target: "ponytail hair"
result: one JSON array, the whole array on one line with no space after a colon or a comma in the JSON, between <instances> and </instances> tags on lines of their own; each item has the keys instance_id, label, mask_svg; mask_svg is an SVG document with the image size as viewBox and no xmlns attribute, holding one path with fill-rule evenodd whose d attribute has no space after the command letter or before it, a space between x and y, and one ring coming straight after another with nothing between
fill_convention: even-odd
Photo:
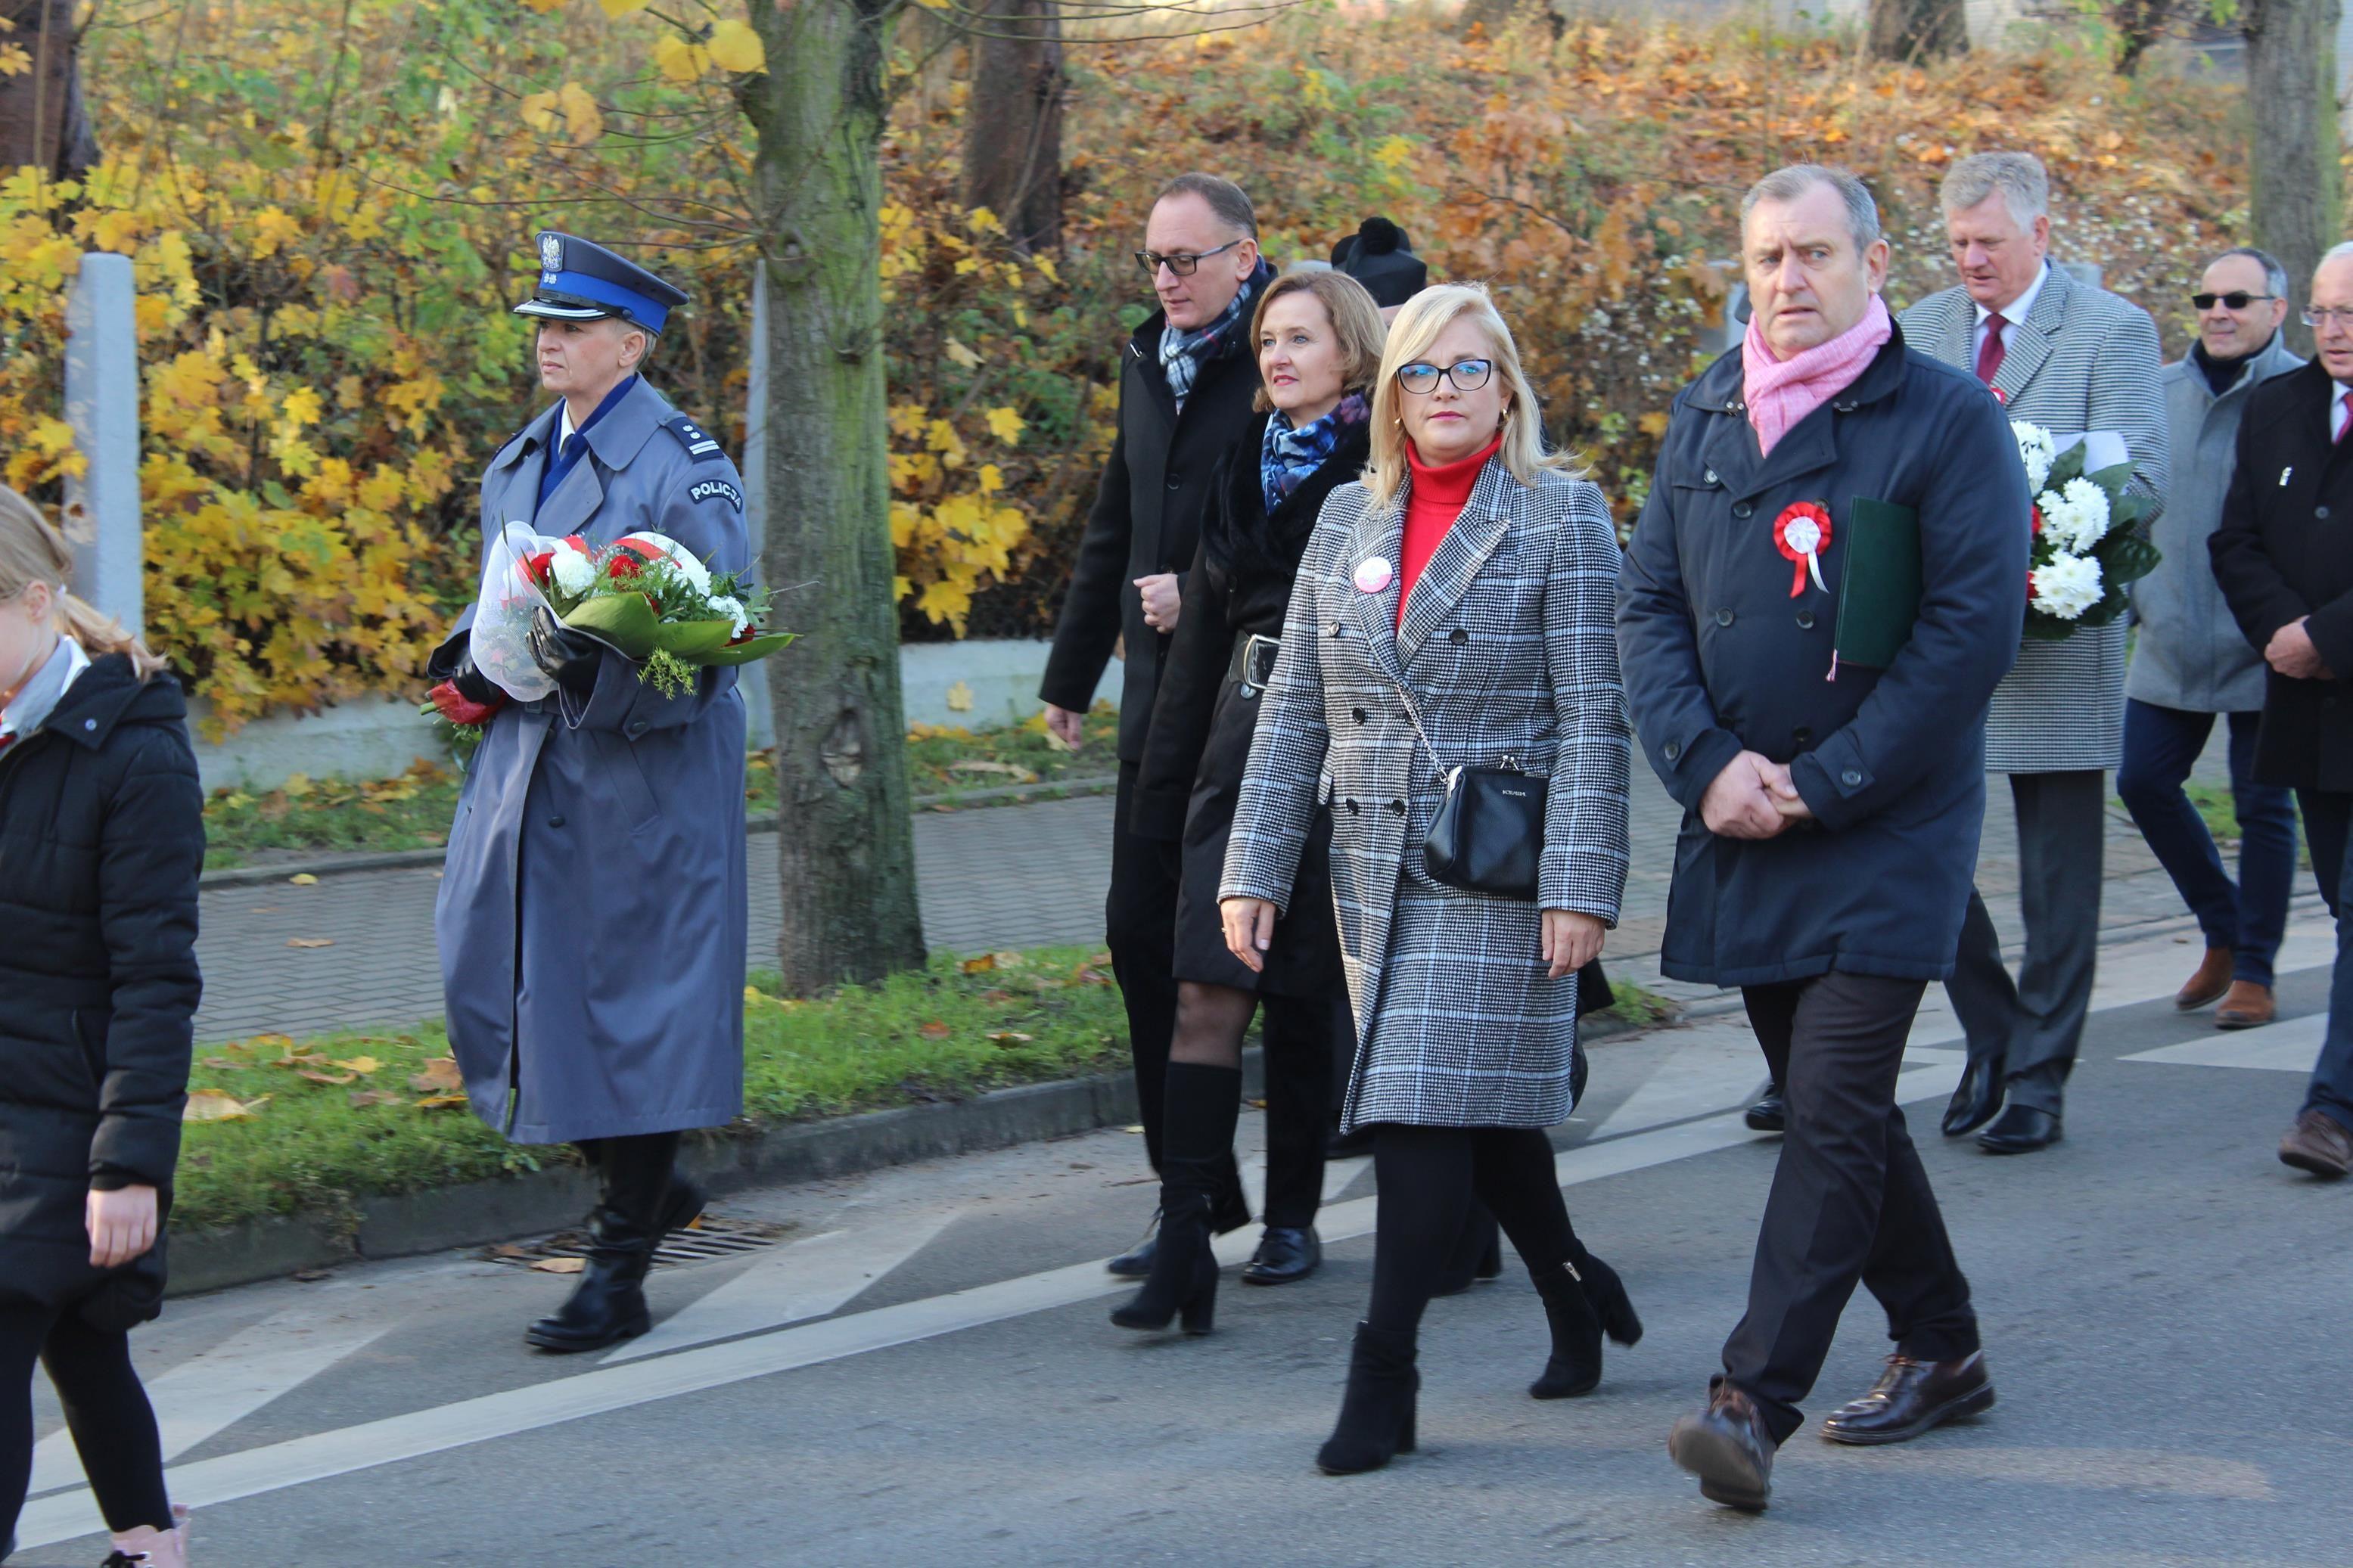
<instances>
[{"instance_id":1,"label":"ponytail hair","mask_svg":"<svg viewBox=\"0 0 2353 1568\"><path fill-rule=\"evenodd\" d=\"M29 501L13 490L0 487L0 604L13 603L37 583L49 585L55 597L54 621L58 628L94 658L114 654L126 655L142 681L166 668L165 662L118 623L70 592L73 566L72 552L62 533Z\"/></svg>"}]
</instances>

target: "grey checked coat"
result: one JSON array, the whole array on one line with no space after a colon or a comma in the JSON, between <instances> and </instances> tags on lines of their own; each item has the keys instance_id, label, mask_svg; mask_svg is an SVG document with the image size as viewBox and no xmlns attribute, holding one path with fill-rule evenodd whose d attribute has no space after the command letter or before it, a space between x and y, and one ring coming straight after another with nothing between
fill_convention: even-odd
<instances>
[{"instance_id":1,"label":"grey checked coat","mask_svg":"<svg viewBox=\"0 0 2353 1568\"><path fill-rule=\"evenodd\" d=\"M2147 313L2115 294L2073 281L2062 268L2050 267L2026 321L2015 332L1993 384L2010 419L2033 423L2061 436L2102 429L2120 432L2131 454L2135 489L2163 504L2169 477L2159 342ZM1987 724L1986 766L1989 772L2020 773L2116 768L2120 763L2127 633L2122 620L2105 627L2082 629L2062 642L2026 641L2012 671L1995 692ZM1976 311L1968 293L1958 287L1932 295L1904 310L1899 319L1912 347L1966 371L1972 369Z\"/></svg>"},{"instance_id":2,"label":"grey checked coat","mask_svg":"<svg viewBox=\"0 0 2353 1568\"><path fill-rule=\"evenodd\" d=\"M1538 903L1616 921L1627 870L1630 734L1611 617L1620 550L1599 489L1554 471L1525 488L1496 459L1483 469L1465 507L1418 581L1399 628L1398 584L1366 595L1352 581L1360 562L1399 559L1406 493L1374 510L1361 483L1340 487L1325 504L1299 575L1243 782L1219 895L1287 901L1316 804L1332 805L1331 882L1361 1047L1343 1111L1347 1127L1382 1121L1448 1126L1549 1127L1567 1115L1584 1078L1577 1037L1575 975L1551 981L1541 957L1540 905L1465 893L1430 879L1420 849L1445 788L1408 714L1409 694L1444 765L1498 765L1508 757L1549 778Z\"/></svg>"}]
</instances>

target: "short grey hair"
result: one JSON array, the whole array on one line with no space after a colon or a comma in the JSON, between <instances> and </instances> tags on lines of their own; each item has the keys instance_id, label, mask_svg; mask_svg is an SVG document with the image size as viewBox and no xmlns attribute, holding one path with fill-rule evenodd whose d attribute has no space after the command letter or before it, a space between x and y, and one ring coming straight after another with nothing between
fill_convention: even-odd
<instances>
[{"instance_id":1,"label":"short grey hair","mask_svg":"<svg viewBox=\"0 0 2353 1568\"><path fill-rule=\"evenodd\" d=\"M2284 266L2268 252L2253 247L2236 247L2219 253L2209 265L2234 257L2248 258L2256 262L2263 273L2268 291L2276 299L2287 300L2290 280ZM2353 246L2340 247L2353 254Z\"/></svg>"},{"instance_id":2,"label":"short grey hair","mask_svg":"<svg viewBox=\"0 0 2353 1568\"><path fill-rule=\"evenodd\" d=\"M2044 165L2034 154L2020 152L1993 152L1971 155L1956 163L1941 182L1939 198L1943 213L1950 215L1971 209L1997 192L2001 195L2005 209L2021 231L2031 227L2034 219L2049 214L2049 178Z\"/></svg>"},{"instance_id":3,"label":"short grey hair","mask_svg":"<svg viewBox=\"0 0 2353 1568\"><path fill-rule=\"evenodd\" d=\"M1155 198L1155 205L1187 194L1202 199L1223 225L1254 239L1259 232L1252 202L1239 184L1217 175L1196 172L1180 174L1167 183Z\"/></svg>"},{"instance_id":4,"label":"short grey hair","mask_svg":"<svg viewBox=\"0 0 2353 1568\"><path fill-rule=\"evenodd\" d=\"M2344 241L2334 246L2322 254L2316 265L2316 272L2320 265L2353 257L2353 241Z\"/></svg>"},{"instance_id":5,"label":"short grey hair","mask_svg":"<svg viewBox=\"0 0 2353 1568\"><path fill-rule=\"evenodd\" d=\"M1800 163L1778 169L1756 182L1744 195L1739 211L1743 233L1755 208L1767 200L1778 203L1795 200L1817 185L1827 185L1838 194L1846 210L1848 225L1859 255L1882 237L1882 226L1876 202L1860 178L1844 167Z\"/></svg>"}]
</instances>

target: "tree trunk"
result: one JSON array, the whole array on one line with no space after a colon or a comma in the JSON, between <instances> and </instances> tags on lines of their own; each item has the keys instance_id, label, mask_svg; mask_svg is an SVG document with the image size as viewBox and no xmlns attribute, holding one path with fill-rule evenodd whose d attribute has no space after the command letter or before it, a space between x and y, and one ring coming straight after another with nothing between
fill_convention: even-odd
<instances>
[{"instance_id":1,"label":"tree trunk","mask_svg":"<svg viewBox=\"0 0 2353 1568\"><path fill-rule=\"evenodd\" d=\"M1969 47L1965 0L1869 0L1866 47L1872 58L1905 64L1966 53Z\"/></svg>"},{"instance_id":2,"label":"tree trunk","mask_svg":"<svg viewBox=\"0 0 2353 1568\"><path fill-rule=\"evenodd\" d=\"M754 2L749 12L766 46L767 75L746 79L743 103L759 135L754 162L768 282L765 582L780 589L812 584L780 599L779 622L805 638L768 662L776 742L782 914L779 961L786 990L801 995L920 965L924 954L915 879L896 628L893 552L889 532L885 371L879 270L880 139L883 122L884 0L805 0L789 6Z\"/></svg>"},{"instance_id":3,"label":"tree trunk","mask_svg":"<svg viewBox=\"0 0 2353 1568\"><path fill-rule=\"evenodd\" d=\"M99 157L99 149L86 114L80 84L79 34L72 22L78 0L0 0L0 16L14 24L14 31L0 31L0 47L14 46L24 50L32 67L22 74L0 77L0 170L12 171L31 164L51 180L78 179Z\"/></svg>"},{"instance_id":4,"label":"tree trunk","mask_svg":"<svg viewBox=\"0 0 2353 1568\"><path fill-rule=\"evenodd\" d=\"M1061 124L1066 85L1058 0L987 0L970 43L972 62L964 149L964 203L967 208L987 207L998 216L1011 239L1024 251L1059 248L1060 243Z\"/></svg>"},{"instance_id":5,"label":"tree trunk","mask_svg":"<svg viewBox=\"0 0 2353 1568\"><path fill-rule=\"evenodd\" d=\"M2247 91L2251 113L2249 164L2253 243L2277 257L2289 273L2291 297L2303 300L2321 254L2339 238L2340 141L2337 115L2334 44L2339 16L2339 0L2244 0ZM2291 346L2306 356L2312 353L2311 334L2293 310L2283 327Z\"/></svg>"}]
</instances>

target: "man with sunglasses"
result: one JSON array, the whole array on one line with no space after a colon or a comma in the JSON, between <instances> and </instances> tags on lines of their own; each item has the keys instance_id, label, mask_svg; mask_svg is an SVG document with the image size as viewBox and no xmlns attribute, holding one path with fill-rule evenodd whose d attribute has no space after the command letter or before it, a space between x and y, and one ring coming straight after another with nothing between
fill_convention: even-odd
<instances>
[{"instance_id":1,"label":"man with sunglasses","mask_svg":"<svg viewBox=\"0 0 2353 1568\"><path fill-rule=\"evenodd\" d=\"M2341 901L2353 833L2353 243L2329 249L2316 268L2301 319L2314 329L2316 359L2253 389L2237 433L2235 464L2210 544L2213 571L2238 625L2268 668L2252 772L2260 784L2295 790L2316 879L2339 926L2327 1028L2304 1105L2277 1149L2282 1163L2325 1178L2342 1178L2353 1163L2353 929Z\"/></svg>"},{"instance_id":2,"label":"man with sunglasses","mask_svg":"<svg viewBox=\"0 0 2353 1568\"><path fill-rule=\"evenodd\" d=\"M1132 809L1162 668L1178 616L1184 571L1193 560L1218 459L1239 442L1254 419L1259 373L1248 330L1257 298L1274 274L1260 256L1254 211L1247 195L1230 181L1198 172L1172 179L1155 201L1136 263L1149 279L1160 308L1137 328L1122 351L1117 433L1075 561L1040 690L1050 731L1074 748L1082 742L1082 720L1115 647L1124 658L1107 941L1127 1014L1140 1116L1153 1169L1161 1165L1161 1103L1176 1006L1174 948L1181 846L1134 832ZM1212 1220L1221 1233L1250 1222L1236 1171ZM1110 1261L1113 1273L1135 1278L1149 1273L1157 1221L1141 1244Z\"/></svg>"},{"instance_id":3,"label":"man with sunglasses","mask_svg":"<svg viewBox=\"0 0 2353 1568\"><path fill-rule=\"evenodd\" d=\"M2138 631L2127 679L2123 757L2116 790L2202 929L2205 955L2175 997L2184 1013L2221 1003L2215 1023L2226 1030L2263 1026L2274 1020L2273 963L2284 934L2295 864L2295 811L2289 791L2257 784L2252 773L2264 688L2264 662L2242 636L2216 580L2208 549L2231 478L2241 419L2258 386L2303 364L2279 335L2288 305L2286 272L2276 260L2260 250L2238 247L2215 258L2191 297L2200 333L2188 354L2162 373L2172 474L2166 508L2151 531L2163 560L2132 592ZM2227 873L2205 822L2182 788L2219 716L2226 715L2232 790L2241 837L2236 881Z\"/></svg>"}]
</instances>

